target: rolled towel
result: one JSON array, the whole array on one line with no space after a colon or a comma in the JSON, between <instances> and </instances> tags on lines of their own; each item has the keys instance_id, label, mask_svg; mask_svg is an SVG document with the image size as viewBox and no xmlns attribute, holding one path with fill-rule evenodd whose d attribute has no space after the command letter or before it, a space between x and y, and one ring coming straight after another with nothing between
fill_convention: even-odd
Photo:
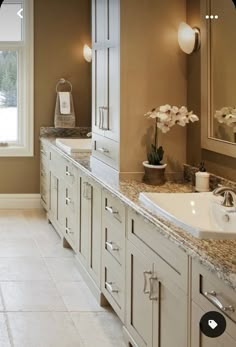
<instances>
[{"instance_id":1,"label":"rolled towel","mask_svg":"<svg viewBox=\"0 0 236 347\"><path fill-rule=\"evenodd\" d=\"M66 115L71 114L71 109L70 96L70 92L59 92L59 96L60 112L61 114Z\"/></svg>"}]
</instances>

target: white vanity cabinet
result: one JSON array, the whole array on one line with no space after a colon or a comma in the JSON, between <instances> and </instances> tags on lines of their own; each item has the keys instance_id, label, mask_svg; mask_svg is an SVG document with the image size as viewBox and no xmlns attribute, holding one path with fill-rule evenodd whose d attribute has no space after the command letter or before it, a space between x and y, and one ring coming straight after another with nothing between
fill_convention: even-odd
<instances>
[{"instance_id":1,"label":"white vanity cabinet","mask_svg":"<svg viewBox=\"0 0 236 347\"><path fill-rule=\"evenodd\" d=\"M146 346L161 347L171 346L180 347L188 347L188 289L187 278L188 258L185 253L172 245L168 245L168 241L156 233L156 238L154 232L155 228L145 223L143 218L129 210L128 222L127 263L126 283L127 287L126 320L128 334L131 336L131 341L135 341L134 346L142 347ZM150 244L151 248L146 245Z\"/></svg>"},{"instance_id":2,"label":"white vanity cabinet","mask_svg":"<svg viewBox=\"0 0 236 347\"><path fill-rule=\"evenodd\" d=\"M84 174L80 173L78 180L79 211L80 218L79 221L79 231L77 243L77 256L85 270L86 270L98 288L100 288L101 253L101 187Z\"/></svg>"},{"instance_id":3,"label":"white vanity cabinet","mask_svg":"<svg viewBox=\"0 0 236 347\"><path fill-rule=\"evenodd\" d=\"M194 261L192 265L192 302L191 339L191 347L236 347L236 298L235 291L231 289L215 276L198 263ZM210 338L206 336L201 332L199 323L204 313L214 311L222 313L226 320L226 331L219 338Z\"/></svg>"}]
</instances>

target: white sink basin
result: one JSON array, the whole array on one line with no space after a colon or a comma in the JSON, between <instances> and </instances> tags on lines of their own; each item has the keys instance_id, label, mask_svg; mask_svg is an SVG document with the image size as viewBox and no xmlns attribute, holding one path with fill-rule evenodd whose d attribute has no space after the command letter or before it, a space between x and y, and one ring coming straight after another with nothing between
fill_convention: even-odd
<instances>
[{"instance_id":1,"label":"white sink basin","mask_svg":"<svg viewBox=\"0 0 236 347\"><path fill-rule=\"evenodd\" d=\"M70 155L77 153L91 153L92 147L92 139L80 139L62 138L57 138L56 141L56 145L66 153Z\"/></svg>"},{"instance_id":2,"label":"white sink basin","mask_svg":"<svg viewBox=\"0 0 236 347\"><path fill-rule=\"evenodd\" d=\"M196 237L203 239L236 239L236 209L223 207L220 203L222 199L221 197L216 197L211 193L140 193L139 199L145 206L153 212L166 218L187 231Z\"/></svg>"}]
</instances>

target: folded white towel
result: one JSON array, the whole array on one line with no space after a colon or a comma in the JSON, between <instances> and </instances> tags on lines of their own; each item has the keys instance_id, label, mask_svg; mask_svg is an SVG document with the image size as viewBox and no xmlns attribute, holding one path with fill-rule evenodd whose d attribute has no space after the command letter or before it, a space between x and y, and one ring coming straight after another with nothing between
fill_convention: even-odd
<instances>
[{"instance_id":1,"label":"folded white towel","mask_svg":"<svg viewBox=\"0 0 236 347\"><path fill-rule=\"evenodd\" d=\"M66 114L70 114L71 112L70 94L70 92L59 92L59 97L60 109L60 113L66 115Z\"/></svg>"}]
</instances>

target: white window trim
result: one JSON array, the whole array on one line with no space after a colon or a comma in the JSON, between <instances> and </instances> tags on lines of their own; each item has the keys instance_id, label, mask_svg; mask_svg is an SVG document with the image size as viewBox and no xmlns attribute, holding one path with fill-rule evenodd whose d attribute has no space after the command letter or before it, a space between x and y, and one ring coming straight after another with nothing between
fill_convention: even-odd
<instances>
[{"instance_id":1,"label":"white window trim","mask_svg":"<svg viewBox=\"0 0 236 347\"><path fill-rule=\"evenodd\" d=\"M18 103L20 130L19 136L20 144L16 145L10 144L6 147L0 147L0 157L30 157L34 156L34 0L23 0L24 15L23 28L23 42L0 42L0 49L12 49L15 47L19 54L19 59L18 64L22 66L18 71L22 74L18 76Z\"/></svg>"}]
</instances>

